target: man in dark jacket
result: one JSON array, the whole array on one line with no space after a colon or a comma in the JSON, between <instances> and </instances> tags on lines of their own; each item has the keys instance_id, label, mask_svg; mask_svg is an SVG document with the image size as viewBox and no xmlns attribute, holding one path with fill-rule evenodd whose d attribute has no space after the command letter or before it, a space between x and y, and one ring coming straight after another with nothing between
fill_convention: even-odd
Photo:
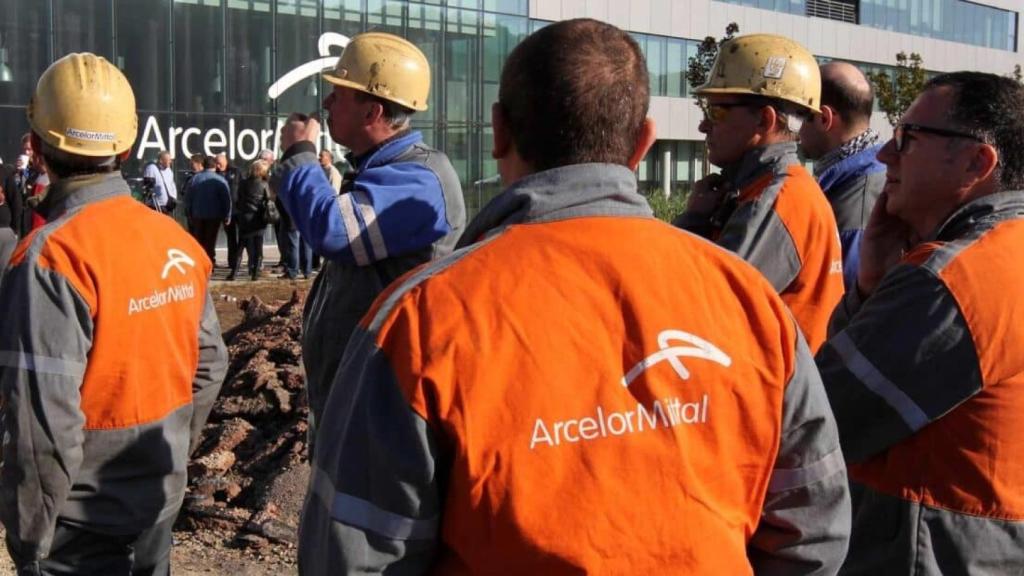
<instances>
[{"instance_id":1,"label":"man in dark jacket","mask_svg":"<svg viewBox=\"0 0 1024 576\"><path fill-rule=\"evenodd\" d=\"M232 205L237 204L239 187L243 178L240 170L230 163L226 153L220 153L215 157L216 167L216 172L224 178L228 183ZM239 232L236 223L232 220L224 222L223 228L226 237L229 267L240 255Z\"/></svg>"},{"instance_id":2,"label":"man in dark jacket","mask_svg":"<svg viewBox=\"0 0 1024 576\"><path fill-rule=\"evenodd\" d=\"M822 88L821 113L816 115L812 121L804 123L800 135L801 148L806 156L815 160L814 173L834 212L841 238L845 287L850 290L856 280L861 237L875 202L885 183L885 166L875 158L881 147L878 134L869 128L873 105L874 95L870 84L862 72L852 65L844 62L832 62L821 66Z\"/></svg>"},{"instance_id":3,"label":"man in dark jacket","mask_svg":"<svg viewBox=\"0 0 1024 576\"><path fill-rule=\"evenodd\" d=\"M192 233L204 249L212 262L216 263L215 252L217 236L221 223L230 223L232 210L232 201L228 182L215 170L216 166L214 157L205 157L203 166L205 171L195 174L190 183L186 203L186 211L190 216Z\"/></svg>"}]
</instances>

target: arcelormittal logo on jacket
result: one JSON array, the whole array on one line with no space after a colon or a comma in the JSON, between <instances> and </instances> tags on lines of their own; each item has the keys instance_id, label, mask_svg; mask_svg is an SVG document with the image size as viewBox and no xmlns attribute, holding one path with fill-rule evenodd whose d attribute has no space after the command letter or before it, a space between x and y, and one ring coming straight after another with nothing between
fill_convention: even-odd
<instances>
[{"instance_id":1,"label":"arcelormittal logo on jacket","mask_svg":"<svg viewBox=\"0 0 1024 576\"><path fill-rule=\"evenodd\" d=\"M633 409L621 411L609 411L599 404L592 415L548 422L541 418L536 419L530 442L531 450L543 445L556 447L564 443L573 443L629 434L641 433L661 428L669 428L684 425L701 425L708 421L709 416L710 396L705 393L697 397L683 399L677 396L656 399L647 404L638 402ZM626 388L643 373L667 362L683 381L690 380L691 372L683 362L682 358L697 358L717 363L725 367L731 366L731 358L715 345L695 335L679 330L664 330L658 336L659 350L639 362L621 378L619 384Z\"/></svg>"},{"instance_id":2,"label":"arcelormittal logo on jacket","mask_svg":"<svg viewBox=\"0 0 1024 576\"><path fill-rule=\"evenodd\" d=\"M151 294L129 299L128 310L128 315L151 311L173 303L192 299L196 297L196 286L190 281L169 286L163 285L154 288ZM188 268L195 268L195 261L182 250L175 248L167 249L167 261L162 267L160 278L163 282L178 276L188 276Z\"/></svg>"}]
</instances>

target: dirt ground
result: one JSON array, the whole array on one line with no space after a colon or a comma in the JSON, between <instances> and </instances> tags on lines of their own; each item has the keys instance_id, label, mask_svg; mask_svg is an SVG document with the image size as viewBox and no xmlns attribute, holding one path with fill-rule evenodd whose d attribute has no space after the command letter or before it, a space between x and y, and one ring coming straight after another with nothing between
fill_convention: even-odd
<instances>
[{"instance_id":1,"label":"dirt ground","mask_svg":"<svg viewBox=\"0 0 1024 576\"><path fill-rule=\"evenodd\" d=\"M207 529L192 532L180 521L174 533L174 546L172 550L172 573L176 576L225 575L234 576L284 576L297 574L295 546L289 543L274 543L258 538L248 540L231 533ZM251 296L257 296L266 304L281 303L288 300L296 290L307 291L312 280L287 281L268 276L254 282L247 279L230 282L222 281L226 271L217 269L210 289L220 319L222 331L227 332L239 324L245 316L237 305ZM5 551L0 553L0 576L15 575L15 568ZM300 498L304 488L287 495ZM0 540L4 534L0 527Z\"/></svg>"}]
</instances>

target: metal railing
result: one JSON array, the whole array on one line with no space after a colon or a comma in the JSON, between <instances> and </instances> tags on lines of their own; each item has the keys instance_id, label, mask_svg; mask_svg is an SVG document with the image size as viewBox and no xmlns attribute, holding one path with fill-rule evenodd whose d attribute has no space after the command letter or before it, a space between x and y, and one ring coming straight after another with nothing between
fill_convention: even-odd
<instances>
[{"instance_id":1,"label":"metal railing","mask_svg":"<svg viewBox=\"0 0 1024 576\"><path fill-rule=\"evenodd\" d=\"M857 12L854 0L807 0L805 15L811 17L816 17L851 23L857 23Z\"/></svg>"}]
</instances>

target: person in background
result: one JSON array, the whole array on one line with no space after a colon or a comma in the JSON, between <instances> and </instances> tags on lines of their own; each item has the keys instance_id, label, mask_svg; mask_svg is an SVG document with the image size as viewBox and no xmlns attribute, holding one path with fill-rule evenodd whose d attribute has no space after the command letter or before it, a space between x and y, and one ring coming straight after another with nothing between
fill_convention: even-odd
<instances>
[{"instance_id":1,"label":"person in background","mask_svg":"<svg viewBox=\"0 0 1024 576\"><path fill-rule=\"evenodd\" d=\"M216 263L216 245L218 233L222 224L231 223L232 205L228 182L216 171L216 162L213 157L208 156L203 158L203 171L195 174L191 181L186 199L186 211L190 216L190 226L196 239L204 249L211 262Z\"/></svg>"},{"instance_id":2,"label":"person in background","mask_svg":"<svg viewBox=\"0 0 1024 576\"><path fill-rule=\"evenodd\" d=\"M276 223L276 212L271 201L268 182L269 174L269 165L264 160L257 160L251 164L248 176L242 182L239 189L239 201L233 214L239 230L240 240L247 254L249 277L254 281L258 279L263 256L263 241L266 228L269 224ZM230 279L234 279L240 265L237 259L231 266Z\"/></svg>"},{"instance_id":3,"label":"person in background","mask_svg":"<svg viewBox=\"0 0 1024 576\"><path fill-rule=\"evenodd\" d=\"M11 226L11 210L4 190L0 187L0 281L1 281L8 261L17 243L18 238Z\"/></svg>"},{"instance_id":4,"label":"person in background","mask_svg":"<svg viewBox=\"0 0 1024 576\"><path fill-rule=\"evenodd\" d=\"M349 163L356 169L340 196L327 179L316 155L320 128L319 119L294 112L281 130L281 148L286 151L272 179L280 199L302 235L326 260L310 290L303 320L302 348L310 410L311 429L315 429L344 350L361 317L369 310L373 299L398 277L425 262L450 254L465 224L465 205L459 178L446 154L424 144L422 134L411 126L413 114L426 110L430 84L430 65L424 53L410 41L390 34L371 32L353 37L333 70L322 75L333 87L322 103L329 114L327 124L332 140L351 150Z\"/></svg>"},{"instance_id":5,"label":"person in background","mask_svg":"<svg viewBox=\"0 0 1024 576\"><path fill-rule=\"evenodd\" d=\"M851 64L843 62L830 62L820 67L822 82L822 100L819 113L803 124L800 133L800 147L807 157L814 160L814 174L832 208L840 235L843 257L844 285L847 290L854 288L858 268L860 239L876 200L885 182L885 167L876 157L881 148L878 134L869 127L874 103L874 93L870 83L861 71Z\"/></svg>"},{"instance_id":6,"label":"person in background","mask_svg":"<svg viewBox=\"0 0 1024 576\"><path fill-rule=\"evenodd\" d=\"M768 34L741 35L723 44L706 83L695 90L705 116L698 129L706 135L708 160L723 170L698 181L688 199L685 211L674 223L737 253L757 268L771 282L794 315L813 353L824 343L830 314L844 293L842 251L834 215L818 183L803 166L796 152L801 126L819 112L821 93L820 71L812 53L790 38Z\"/></svg>"},{"instance_id":7,"label":"person in background","mask_svg":"<svg viewBox=\"0 0 1024 576\"><path fill-rule=\"evenodd\" d=\"M154 208L161 212L171 214L177 205L177 198L178 194L173 171L171 167L172 161L170 153L166 151L160 151L155 162L148 163L144 168L143 177L153 178L153 196Z\"/></svg>"},{"instance_id":8,"label":"person in background","mask_svg":"<svg viewBox=\"0 0 1024 576\"><path fill-rule=\"evenodd\" d=\"M231 163L225 153L220 153L215 156L216 170L227 182L229 186L231 200L232 204L237 203L239 186L242 179L242 172ZM233 220L225 220L223 226L227 247L228 265L240 256L240 246L237 226Z\"/></svg>"},{"instance_id":9,"label":"person in background","mask_svg":"<svg viewBox=\"0 0 1024 576\"><path fill-rule=\"evenodd\" d=\"M332 153L326 149L322 149L319 154L319 162L324 171L325 175L332 186L340 193L342 182L342 175L334 165L334 158Z\"/></svg>"}]
</instances>

